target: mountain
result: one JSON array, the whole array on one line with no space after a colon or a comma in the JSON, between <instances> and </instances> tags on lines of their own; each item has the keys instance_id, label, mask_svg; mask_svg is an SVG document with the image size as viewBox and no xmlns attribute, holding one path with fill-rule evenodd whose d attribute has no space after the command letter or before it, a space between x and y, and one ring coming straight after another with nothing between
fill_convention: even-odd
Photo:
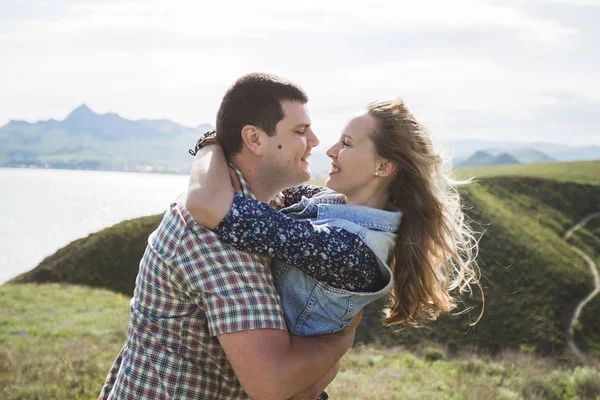
<instances>
[{"instance_id":1,"label":"mountain","mask_svg":"<svg viewBox=\"0 0 600 400\"><path fill-rule=\"evenodd\" d=\"M189 172L191 160L187 150L193 147L201 134L214 128L208 124L202 124L196 127L187 127L166 119L152 120L147 119L129 120L115 113L97 114L86 103L76 108L62 121L49 120L32 123L14 120L0 128L0 167L14 167L31 166L53 168L120 170L130 170L185 173ZM546 143L530 143L506 141L459 140L436 146L445 153L451 155L455 166L480 166L514 162L509 155L521 163L536 163L543 162L600 159L600 146L576 147ZM329 170L331 162L322 149L314 149L310 167L315 178L325 176ZM503 153L507 154L497 159L486 157L478 151L496 157Z\"/></svg>"},{"instance_id":2,"label":"mountain","mask_svg":"<svg viewBox=\"0 0 600 400\"><path fill-rule=\"evenodd\" d=\"M457 165L458 168L471 167L489 166L496 165L515 164L519 164L519 160L518 160L512 155L506 152L495 155L489 153L484 151L478 151L467 159Z\"/></svg>"},{"instance_id":3,"label":"mountain","mask_svg":"<svg viewBox=\"0 0 600 400\"><path fill-rule=\"evenodd\" d=\"M493 159L491 164L489 165L500 165L513 164L517 164L520 162L514 156L509 153L505 152L498 155Z\"/></svg>"},{"instance_id":4,"label":"mountain","mask_svg":"<svg viewBox=\"0 0 600 400\"><path fill-rule=\"evenodd\" d=\"M549 143L537 142L531 143L507 141L487 141L463 139L440 144L440 150L449 155L453 160L453 165L459 165L478 151L482 151L493 155L497 155L504 152L510 154L514 157L521 163L544 163L558 161L566 161L595 160L600 159L600 146L572 146Z\"/></svg>"},{"instance_id":5,"label":"mountain","mask_svg":"<svg viewBox=\"0 0 600 400\"><path fill-rule=\"evenodd\" d=\"M576 306L594 287L587 263L571 248L572 244L585 250L593 259L600 260L600 220L578 233L568 242L563 239L564 233L588 214L599 211L600 197L600 161L589 162L524 165L511 165L512 170L519 169L522 176L503 176L502 167L484 168L486 175L475 173L479 181L464 188L465 209L474 229L483 233L480 240L479 262L485 299L485 309L481 320L473 327L468 326L481 312L482 298L475 287L473 295L458 306L462 310L474 307L473 311L442 316L427 328L415 329L400 326L384 327L380 324L383 300L366 308L356 338L357 342L387 345L401 344L407 346L433 342L443 343L451 351L464 348L497 352L507 349L527 349L546 354L561 353L567 349L565 333ZM106 288L130 296L133 290L139 262L146 246L148 236L160 222L162 214L126 221L75 241L45 259L34 269L14 279L13 283L38 283L53 282L78 284ZM579 339L600 357L600 295L584 308L580 318Z\"/></svg>"},{"instance_id":6,"label":"mountain","mask_svg":"<svg viewBox=\"0 0 600 400\"><path fill-rule=\"evenodd\" d=\"M31 165L40 167L59 168L156 171L163 172L188 172L192 159L187 150L193 148L200 135L214 128L206 123L193 128L184 126L168 120L150 120L144 119L135 121L124 118L115 113L98 114L91 110L85 103L73 110L63 121L50 120L33 123L22 121L11 121L0 129L0 166L18 167Z\"/></svg>"},{"instance_id":7,"label":"mountain","mask_svg":"<svg viewBox=\"0 0 600 400\"><path fill-rule=\"evenodd\" d=\"M502 153L508 154L516 159L520 163L528 164L531 163L547 163L554 162L558 161L558 160L538 150L531 148L525 147L520 148L508 149L503 148L497 149L486 149L485 151L493 155L498 155Z\"/></svg>"}]
</instances>

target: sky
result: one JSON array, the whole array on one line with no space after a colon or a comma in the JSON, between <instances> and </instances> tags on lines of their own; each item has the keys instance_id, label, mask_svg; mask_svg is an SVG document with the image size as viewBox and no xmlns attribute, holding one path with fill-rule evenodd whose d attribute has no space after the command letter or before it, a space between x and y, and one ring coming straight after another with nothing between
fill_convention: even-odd
<instances>
[{"instance_id":1,"label":"sky","mask_svg":"<svg viewBox=\"0 0 600 400\"><path fill-rule=\"evenodd\" d=\"M345 123L371 100L396 96L403 98L410 110L441 141L467 139L553 142L576 145L600 145L600 23L600 0L412 0L365 0L241 1L63 0L46 1L1 0L0 11L0 126L12 119L31 121L65 118L72 109L84 103L97 113L115 112L128 119L168 119L187 126L213 122L223 93L239 76L252 71L274 72L300 84L309 95L309 109L315 131L325 146L336 141Z\"/></svg>"}]
</instances>

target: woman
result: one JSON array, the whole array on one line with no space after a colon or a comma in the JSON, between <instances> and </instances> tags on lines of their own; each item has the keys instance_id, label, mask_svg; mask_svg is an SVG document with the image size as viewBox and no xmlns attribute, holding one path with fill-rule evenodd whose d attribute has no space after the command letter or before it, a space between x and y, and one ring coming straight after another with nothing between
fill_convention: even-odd
<instances>
[{"instance_id":1,"label":"woman","mask_svg":"<svg viewBox=\"0 0 600 400\"><path fill-rule=\"evenodd\" d=\"M306 185L285 191L280 199L286 208L277 211L267 205L235 194L231 185L220 182L201 188L207 193L228 192L234 203L194 204L196 221L214 230L222 241L242 250L276 257L273 264L273 274L290 332L297 335L314 335L334 332L343 328L366 304L389 293L385 324L404 322L416 326L456 307L454 295L471 290L470 285L478 283L474 256L477 244L464 218L456 185L444 169L441 157L434 152L431 135L417 121L400 100L370 102L365 113L351 120L345 128L339 141L326 152L333 163L326 184L330 190ZM223 156L222 169L228 168Z\"/></svg>"}]
</instances>

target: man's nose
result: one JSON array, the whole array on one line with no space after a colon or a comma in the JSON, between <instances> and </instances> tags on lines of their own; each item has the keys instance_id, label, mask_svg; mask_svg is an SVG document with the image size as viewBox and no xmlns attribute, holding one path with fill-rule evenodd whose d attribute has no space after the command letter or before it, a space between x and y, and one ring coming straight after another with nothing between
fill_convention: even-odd
<instances>
[{"instance_id":1,"label":"man's nose","mask_svg":"<svg viewBox=\"0 0 600 400\"><path fill-rule=\"evenodd\" d=\"M319 139L318 138L312 130L310 130L310 134L309 134L307 143L310 148L315 147L319 145L320 143Z\"/></svg>"}]
</instances>

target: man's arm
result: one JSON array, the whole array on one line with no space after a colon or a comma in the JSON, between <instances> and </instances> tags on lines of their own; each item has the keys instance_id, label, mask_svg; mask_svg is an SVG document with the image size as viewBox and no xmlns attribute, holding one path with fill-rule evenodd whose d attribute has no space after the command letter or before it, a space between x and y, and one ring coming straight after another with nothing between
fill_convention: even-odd
<instances>
[{"instance_id":1,"label":"man's arm","mask_svg":"<svg viewBox=\"0 0 600 400\"><path fill-rule=\"evenodd\" d=\"M263 329L229 333L217 336L242 386L248 395L255 400L283 400L303 391L318 390L316 386L322 385L326 379L332 380L337 372L335 365L352 345L356 328L360 320L360 313L345 329L335 334L313 337L289 336L287 331ZM335 373L331 377L332 369Z\"/></svg>"},{"instance_id":2,"label":"man's arm","mask_svg":"<svg viewBox=\"0 0 600 400\"><path fill-rule=\"evenodd\" d=\"M313 400L317 399L334 379L339 371L341 362L339 360L322 379L301 392L298 393L288 400Z\"/></svg>"}]
</instances>

